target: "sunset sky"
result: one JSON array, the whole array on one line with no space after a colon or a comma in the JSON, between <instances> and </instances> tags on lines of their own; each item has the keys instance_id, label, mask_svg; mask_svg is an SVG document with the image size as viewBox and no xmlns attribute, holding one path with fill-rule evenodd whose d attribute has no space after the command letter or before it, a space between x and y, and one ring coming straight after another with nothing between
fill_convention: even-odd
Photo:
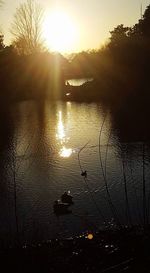
<instances>
[{"instance_id":1,"label":"sunset sky","mask_svg":"<svg viewBox=\"0 0 150 273\"><path fill-rule=\"evenodd\" d=\"M64 38L65 43L61 47L56 45L60 44L60 38L55 41L56 42L51 45L50 39L51 41L56 30L57 30L53 23L53 27L49 28L48 24L52 21L47 18L47 23L45 23L44 27L47 34L46 38L48 40L49 47L53 50L73 52L78 51L85 50L93 48L98 48L106 42L109 37L109 32L116 26L121 23L127 26L131 26L137 22L140 17L140 7L142 2L143 11L144 13L145 8L150 2L150 1L146 0L141 1L139 0L94 0L75 0L77 1L69 0L40 0L38 1L45 10L46 18L58 11L61 16L61 14L65 15L67 19L65 24L63 25L59 21L57 27L58 29L61 24L61 33ZM2 31L5 36L5 44L9 44L11 41L11 36L9 31L13 18L16 8L24 0L5 0L5 3L0 12L0 23ZM66 27L66 32L62 29ZM48 34L50 37L48 39Z\"/></svg>"}]
</instances>

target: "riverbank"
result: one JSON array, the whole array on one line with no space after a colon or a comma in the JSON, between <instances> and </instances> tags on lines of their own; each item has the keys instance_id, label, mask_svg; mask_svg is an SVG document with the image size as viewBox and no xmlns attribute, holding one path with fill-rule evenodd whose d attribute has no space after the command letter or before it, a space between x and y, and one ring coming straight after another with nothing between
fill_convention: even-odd
<instances>
[{"instance_id":1,"label":"riverbank","mask_svg":"<svg viewBox=\"0 0 150 273\"><path fill-rule=\"evenodd\" d=\"M143 230L139 228L132 228L128 229L100 231L90 236L86 233L78 237L73 237L63 240L55 239L35 245L30 246L28 245L0 251L1 259L1 267L4 268L5 272L10 272L10 271L26 273L29 272L35 273L58 272L79 273L85 272L89 273L106 272L142 272L142 273L150 271L149 251L150 251L150 233L148 232L145 234Z\"/></svg>"}]
</instances>

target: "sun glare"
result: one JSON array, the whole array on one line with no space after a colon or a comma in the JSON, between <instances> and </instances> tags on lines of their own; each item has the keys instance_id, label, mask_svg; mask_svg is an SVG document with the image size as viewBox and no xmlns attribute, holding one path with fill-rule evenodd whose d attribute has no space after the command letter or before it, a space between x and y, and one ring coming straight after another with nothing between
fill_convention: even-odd
<instances>
[{"instance_id":1,"label":"sun glare","mask_svg":"<svg viewBox=\"0 0 150 273\"><path fill-rule=\"evenodd\" d=\"M67 148L63 146L59 154L60 154L61 157L67 158L71 156L73 152L71 148Z\"/></svg>"},{"instance_id":2,"label":"sun glare","mask_svg":"<svg viewBox=\"0 0 150 273\"><path fill-rule=\"evenodd\" d=\"M74 47L74 43L76 42L77 36L77 31L72 19L66 14L62 11L54 11L47 15L46 17L43 24L43 30L45 42L48 48L53 51L64 52L70 52L72 51Z\"/></svg>"}]
</instances>

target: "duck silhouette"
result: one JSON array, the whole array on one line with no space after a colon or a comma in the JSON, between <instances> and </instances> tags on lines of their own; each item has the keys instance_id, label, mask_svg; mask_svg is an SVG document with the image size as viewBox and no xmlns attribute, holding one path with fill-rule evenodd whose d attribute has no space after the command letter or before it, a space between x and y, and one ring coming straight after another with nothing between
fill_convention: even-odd
<instances>
[{"instance_id":1,"label":"duck silhouette","mask_svg":"<svg viewBox=\"0 0 150 273\"><path fill-rule=\"evenodd\" d=\"M87 177L87 171L86 170L81 172L81 176L85 177L86 179Z\"/></svg>"},{"instance_id":2,"label":"duck silhouette","mask_svg":"<svg viewBox=\"0 0 150 273\"><path fill-rule=\"evenodd\" d=\"M64 203L71 204L69 205L73 204L73 200L72 202L73 197L68 193L70 192L64 192L64 193L61 197L61 201Z\"/></svg>"},{"instance_id":3,"label":"duck silhouette","mask_svg":"<svg viewBox=\"0 0 150 273\"><path fill-rule=\"evenodd\" d=\"M53 208L54 212L57 216L70 213L73 211L69 210L68 211L69 205L70 204L62 203L59 201L61 200L56 200L53 205Z\"/></svg>"}]
</instances>

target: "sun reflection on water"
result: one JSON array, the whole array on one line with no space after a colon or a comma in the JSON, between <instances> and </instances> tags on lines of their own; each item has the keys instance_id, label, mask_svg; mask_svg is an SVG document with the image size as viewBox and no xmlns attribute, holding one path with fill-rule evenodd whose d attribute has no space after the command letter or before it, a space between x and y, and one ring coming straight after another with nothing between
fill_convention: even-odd
<instances>
[{"instance_id":1,"label":"sun reflection on water","mask_svg":"<svg viewBox=\"0 0 150 273\"><path fill-rule=\"evenodd\" d=\"M73 151L71 148L66 148L64 144L68 143L69 137L66 136L66 134L63 122L62 116L62 112L60 110L58 113L58 118L57 133L56 135L57 141L58 139L61 145L61 147L59 153L60 157L68 158L69 157L72 155Z\"/></svg>"},{"instance_id":2,"label":"sun reflection on water","mask_svg":"<svg viewBox=\"0 0 150 273\"><path fill-rule=\"evenodd\" d=\"M62 113L63 112L59 111L58 116L59 117L58 120L58 130L56 136L57 139L60 140L61 144L64 142L65 142L65 135L66 137L64 127L62 120Z\"/></svg>"},{"instance_id":3,"label":"sun reflection on water","mask_svg":"<svg viewBox=\"0 0 150 273\"><path fill-rule=\"evenodd\" d=\"M59 155L62 157L67 158L71 156L73 152L74 151L70 148L66 148L64 145L60 151Z\"/></svg>"}]
</instances>

